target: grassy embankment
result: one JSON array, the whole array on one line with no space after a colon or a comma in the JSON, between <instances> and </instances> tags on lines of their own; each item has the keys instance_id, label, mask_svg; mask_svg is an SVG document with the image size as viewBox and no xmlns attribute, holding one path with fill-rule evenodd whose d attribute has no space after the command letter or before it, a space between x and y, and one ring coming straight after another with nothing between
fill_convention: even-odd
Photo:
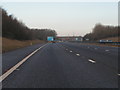
<instances>
[{"instance_id":1,"label":"grassy embankment","mask_svg":"<svg viewBox=\"0 0 120 90\"><path fill-rule=\"evenodd\" d=\"M0 50L1 51L4 53L5 52L13 50L24 47L36 44L41 43L46 43L44 41L40 40L28 40L24 41L14 40L6 38L2 38L2 45L1 43L2 47L2 50ZM1 38L0 37L0 39L1 39Z\"/></svg>"},{"instance_id":2,"label":"grassy embankment","mask_svg":"<svg viewBox=\"0 0 120 90\"><path fill-rule=\"evenodd\" d=\"M92 45L105 46L120 47L120 45L116 45L106 44L94 43L84 43L82 44ZM102 39L103 40L112 40L114 42L120 42L120 37L111 37Z\"/></svg>"}]
</instances>

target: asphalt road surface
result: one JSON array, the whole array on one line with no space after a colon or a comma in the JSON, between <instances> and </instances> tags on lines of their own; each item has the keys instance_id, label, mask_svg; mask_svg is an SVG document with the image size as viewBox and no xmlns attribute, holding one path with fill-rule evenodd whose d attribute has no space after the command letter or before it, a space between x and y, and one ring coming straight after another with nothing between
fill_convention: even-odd
<instances>
[{"instance_id":1,"label":"asphalt road surface","mask_svg":"<svg viewBox=\"0 0 120 90\"><path fill-rule=\"evenodd\" d=\"M75 43L67 43L69 42L63 43L64 42L60 43L48 43L41 48L32 55L22 64L3 80L2 83L3 88L118 88L118 78L120 74L118 72L118 48L114 47L106 47L91 45L83 45ZM38 44L13 51L9 52L3 54L3 63L2 61L3 69L3 74L8 72L11 68L21 61L31 53L41 46L43 46L43 44Z\"/></svg>"}]
</instances>

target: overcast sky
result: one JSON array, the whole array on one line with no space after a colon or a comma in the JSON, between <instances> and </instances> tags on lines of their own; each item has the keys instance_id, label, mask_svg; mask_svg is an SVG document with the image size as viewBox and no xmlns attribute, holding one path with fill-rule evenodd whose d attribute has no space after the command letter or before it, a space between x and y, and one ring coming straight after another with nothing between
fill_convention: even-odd
<instances>
[{"instance_id":1,"label":"overcast sky","mask_svg":"<svg viewBox=\"0 0 120 90\"><path fill-rule=\"evenodd\" d=\"M56 30L59 36L64 35L80 35L82 36L90 32L96 23L100 23L106 25L112 25L116 26L118 23L118 3L116 2L2 2L1 5L6 11L7 9L8 14L12 14L20 20L24 22L28 27L33 28L45 28L52 29Z\"/></svg>"}]
</instances>

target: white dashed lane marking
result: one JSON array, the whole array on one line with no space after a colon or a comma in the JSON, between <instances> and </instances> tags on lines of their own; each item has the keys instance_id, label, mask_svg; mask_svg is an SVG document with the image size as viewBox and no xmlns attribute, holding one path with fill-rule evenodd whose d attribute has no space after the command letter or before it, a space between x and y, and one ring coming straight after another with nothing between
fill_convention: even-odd
<instances>
[{"instance_id":1,"label":"white dashed lane marking","mask_svg":"<svg viewBox=\"0 0 120 90\"><path fill-rule=\"evenodd\" d=\"M120 76L120 74L117 75Z\"/></svg>"},{"instance_id":2,"label":"white dashed lane marking","mask_svg":"<svg viewBox=\"0 0 120 90\"><path fill-rule=\"evenodd\" d=\"M105 50L107 52L110 50Z\"/></svg>"},{"instance_id":3,"label":"white dashed lane marking","mask_svg":"<svg viewBox=\"0 0 120 90\"><path fill-rule=\"evenodd\" d=\"M72 52L71 50L70 52Z\"/></svg>"},{"instance_id":4,"label":"white dashed lane marking","mask_svg":"<svg viewBox=\"0 0 120 90\"><path fill-rule=\"evenodd\" d=\"M80 54L75 54L78 56L80 56Z\"/></svg>"},{"instance_id":5,"label":"white dashed lane marking","mask_svg":"<svg viewBox=\"0 0 120 90\"><path fill-rule=\"evenodd\" d=\"M88 61L92 63L96 63L96 61L91 59L88 59Z\"/></svg>"}]
</instances>

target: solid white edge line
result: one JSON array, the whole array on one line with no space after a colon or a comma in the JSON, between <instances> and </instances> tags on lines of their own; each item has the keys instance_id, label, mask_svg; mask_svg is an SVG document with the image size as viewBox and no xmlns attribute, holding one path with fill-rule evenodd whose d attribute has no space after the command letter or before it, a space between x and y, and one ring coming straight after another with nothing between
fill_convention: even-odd
<instances>
[{"instance_id":1,"label":"solid white edge line","mask_svg":"<svg viewBox=\"0 0 120 90\"><path fill-rule=\"evenodd\" d=\"M97 62L91 59L88 59L89 62L95 63Z\"/></svg>"},{"instance_id":2,"label":"solid white edge line","mask_svg":"<svg viewBox=\"0 0 120 90\"><path fill-rule=\"evenodd\" d=\"M11 68L6 72L2 75L0 77L0 82L1 82L6 78L14 71L21 65L26 61L27 61L28 57L29 58L39 50L45 46L46 45L48 44L46 44L42 46L37 49L30 54L19 62L14 66Z\"/></svg>"}]
</instances>

